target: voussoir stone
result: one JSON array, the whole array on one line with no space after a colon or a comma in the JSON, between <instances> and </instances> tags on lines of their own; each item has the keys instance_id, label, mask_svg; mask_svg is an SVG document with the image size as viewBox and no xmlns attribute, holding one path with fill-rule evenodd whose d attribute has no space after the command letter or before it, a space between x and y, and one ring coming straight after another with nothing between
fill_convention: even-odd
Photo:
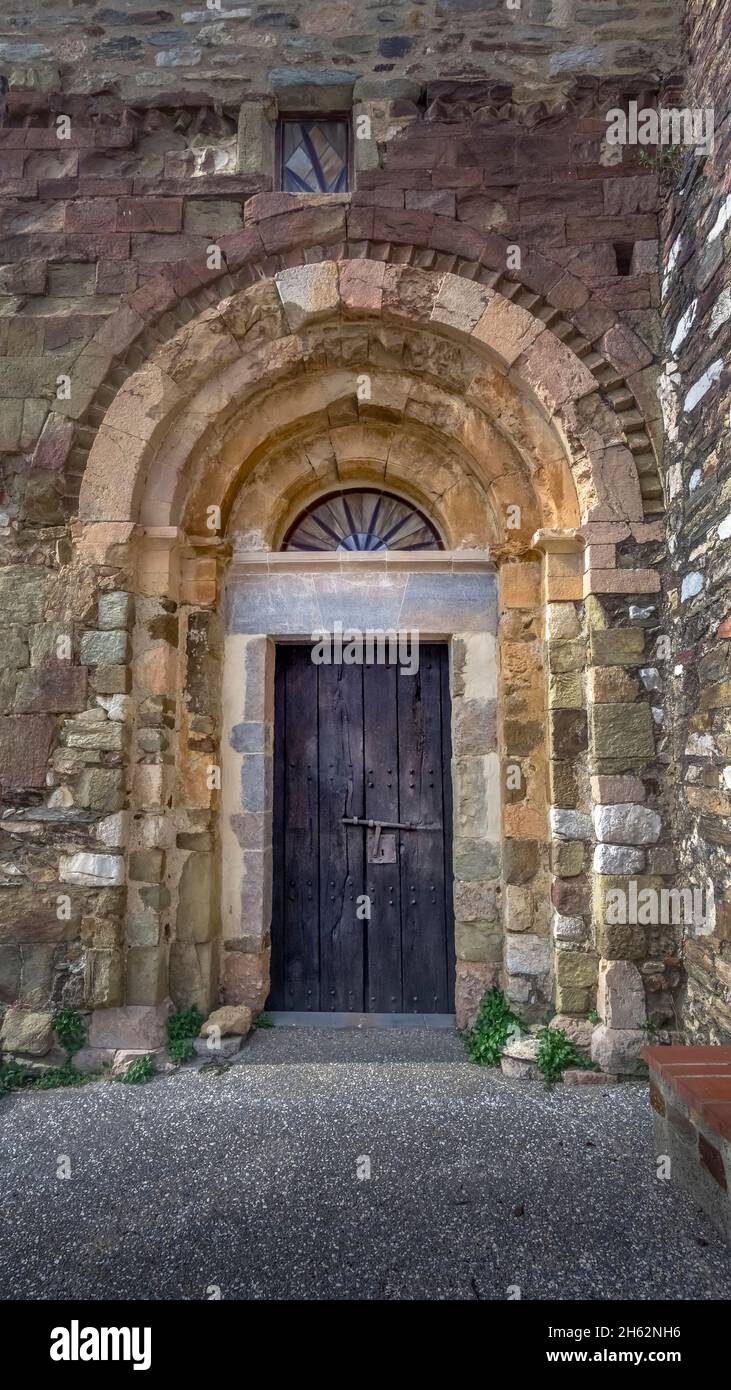
<instances>
[{"instance_id":1,"label":"voussoir stone","mask_svg":"<svg viewBox=\"0 0 731 1390\"><path fill-rule=\"evenodd\" d=\"M600 842L618 845L646 845L655 844L661 831L662 821L659 814L647 806L634 804L615 804L594 807L594 824L596 836Z\"/></svg>"}]
</instances>

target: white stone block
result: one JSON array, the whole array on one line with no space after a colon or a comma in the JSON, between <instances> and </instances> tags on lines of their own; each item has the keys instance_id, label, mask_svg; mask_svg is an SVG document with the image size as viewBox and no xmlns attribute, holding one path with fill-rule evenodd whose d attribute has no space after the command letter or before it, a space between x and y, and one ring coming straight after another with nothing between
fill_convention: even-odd
<instances>
[{"instance_id":1,"label":"white stone block","mask_svg":"<svg viewBox=\"0 0 731 1390\"><path fill-rule=\"evenodd\" d=\"M549 940L530 933L509 934L506 939L506 968L509 974L534 977L548 974L550 967L551 949Z\"/></svg>"},{"instance_id":2,"label":"white stone block","mask_svg":"<svg viewBox=\"0 0 731 1390\"><path fill-rule=\"evenodd\" d=\"M634 847L620 846L612 844L601 844L596 846L594 853L593 866L595 872L606 875L627 875L641 872L645 863L645 851Z\"/></svg>"},{"instance_id":3,"label":"white stone block","mask_svg":"<svg viewBox=\"0 0 731 1390\"><path fill-rule=\"evenodd\" d=\"M597 839L601 842L617 845L632 845L655 844L659 837L662 823L660 815L649 807L639 804L622 803L614 805L602 805L594 808L594 825Z\"/></svg>"},{"instance_id":4,"label":"white stone block","mask_svg":"<svg viewBox=\"0 0 731 1390\"><path fill-rule=\"evenodd\" d=\"M62 882L72 883L84 886L95 886L106 887L124 884L124 859L120 856L105 854L78 853L73 855L60 857L59 876Z\"/></svg>"},{"instance_id":5,"label":"white stone block","mask_svg":"<svg viewBox=\"0 0 731 1390\"><path fill-rule=\"evenodd\" d=\"M585 840L591 837L592 833L591 817L578 811L555 808L551 808L550 815L551 830L557 835L565 839Z\"/></svg>"}]
</instances>

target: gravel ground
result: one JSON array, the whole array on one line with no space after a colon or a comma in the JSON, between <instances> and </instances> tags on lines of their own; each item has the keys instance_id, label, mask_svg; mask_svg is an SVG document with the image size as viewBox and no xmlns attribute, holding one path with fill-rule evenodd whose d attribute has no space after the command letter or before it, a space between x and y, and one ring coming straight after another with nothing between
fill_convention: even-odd
<instances>
[{"instance_id":1,"label":"gravel ground","mask_svg":"<svg viewBox=\"0 0 731 1390\"><path fill-rule=\"evenodd\" d=\"M655 1181L650 1111L644 1084L546 1090L539 1084L516 1082L466 1063L458 1039L449 1033L274 1030L254 1034L241 1061L219 1074L189 1068L140 1087L96 1082L81 1090L14 1095L0 1102L0 1296L12 1299L80 1298L205 1299L216 1285L225 1299L505 1299L510 1285L519 1285L523 1299L728 1299L731 1295L731 1253L696 1206L671 1184ZM357 1162L369 1157L371 1179L358 1180ZM70 1159L71 1178L57 1177L61 1155Z\"/></svg>"}]
</instances>

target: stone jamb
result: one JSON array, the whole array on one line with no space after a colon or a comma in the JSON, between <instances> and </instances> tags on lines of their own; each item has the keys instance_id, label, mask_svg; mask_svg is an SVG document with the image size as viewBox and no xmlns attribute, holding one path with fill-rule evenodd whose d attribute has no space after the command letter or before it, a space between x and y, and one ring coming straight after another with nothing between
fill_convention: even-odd
<instances>
[{"instance_id":1,"label":"stone jamb","mask_svg":"<svg viewBox=\"0 0 731 1390\"><path fill-rule=\"evenodd\" d=\"M231 594L252 571L289 575L294 580L314 575L306 558L279 565L282 556L235 557L226 578L227 597L221 733L222 787L222 990L227 1003L244 1003L261 1010L267 996L270 953L273 782L274 667L278 632L233 632ZM425 640L449 640L452 706L454 894L457 959L456 994L457 1019L461 1026L471 1019L484 991L501 978L502 950L499 905L500 847L500 791L496 733L497 664L495 638L496 613L484 613L484 626L469 599L457 606L450 621L435 619L431 607L410 610L408 630L417 628ZM388 567L342 566L339 554L313 568L315 575L337 576L342 599L348 601L348 623L360 628L391 626L378 620L375 598L361 592L364 574L380 579ZM413 556L390 568L391 574L420 573L433 582L457 573L494 573L488 558L446 556L437 567ZM313 630L296 629L284 633L284 641L309 640ZM354 621L353 594L362 606L360 621ZM331 582L328 588L329 606L339 603Z\"/></svg>"}]
</instances>

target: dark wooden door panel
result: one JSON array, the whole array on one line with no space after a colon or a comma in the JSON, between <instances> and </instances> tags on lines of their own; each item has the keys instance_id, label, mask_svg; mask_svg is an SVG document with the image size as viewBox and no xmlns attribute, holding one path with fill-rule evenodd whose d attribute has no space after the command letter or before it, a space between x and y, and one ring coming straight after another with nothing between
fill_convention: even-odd
<instances>
[{"instance_id":1,"label":"dark wooden door panel","mask_svg":"<svg viewBox=\"0 0 731 1390\"><path fill-rule=\"evenodd\" d=\"M343 816L359 815L363 802L363 668L341 665L318 666L319 679L319 713L320 825L319 869L320 877L320 1007L322 1011L363 1012L364 1006L363 925L356 920L356 897L361 893L364 876L364 839L362 831L343 825Z\"/></svg>"},{"instance_id":2,"label":"dark wooden door panel","mask_svg":"<svg viewBox=\"0 0 731 1390\"><path fill-rule=\"evenodd\" d=\"M396 665L364 667L365 818L399 822L399 769L397 689L400 678ZM363 922L366 957L367 1010L375 1012L402 1012L401 923L401 899L398 854L399 837L397 832L394 837L397 849L396 863L367 863L366 892L370 900L370 919Z\"/></svg>"},{"instance_id":3,"label":"dark wooden door panel","mask_svg":"<svg viewBox=\"0 0 731 1390\"><path fill-rule=\"evenodd\" d=\"M449 1012L449 989L447 980L446 925L443 830L402 831L401 866L403 1012ZM401 819L405 822L443 827L441 692L441 662L443 649L431 643L420 647L419 668L414 676L399 675L398 708Z\"/></svg>"},{"instance_id":4,"label":"dark wooden door panel","mask_svg":"<svg viewBox=\"0 0 731 1390\"><path fill-rule=\"evenodd\" d=\"M279 727L275 732L275 782L279 795L276 839L284 854L275 865L275 879L280 881L274 896L280 903L276 953L283 965L273 978L272 1007L287 1009L307 1009L316 1011L320 1008L319 891L318 865L320 798L318 769L317 704L317 667L311 662L309 648L289 647L280 649L281 665L278 686ZM315 711L315 717L303 718L303 711Z\"/></svg>"},{"instance_id":5,"label":"dark wooden door panel","mask_svg":"<svg viewBox=\"0 0 731 1390\"><path fill-rule=\"evenodd\" d=\"M275 709L274 870L271 1009L350 1012L452 1012L453 1006L454 951L451 894L451 784L447 648L442 644L422 644L418 673L406 677L397 665L350 666L313 664L310 646L278 647ZM343 825L344 816L436 827L392 832L381 862L372 862L366 827ZM371 916L356 910L367 894Z\"/></svg>"}]
</instances>

